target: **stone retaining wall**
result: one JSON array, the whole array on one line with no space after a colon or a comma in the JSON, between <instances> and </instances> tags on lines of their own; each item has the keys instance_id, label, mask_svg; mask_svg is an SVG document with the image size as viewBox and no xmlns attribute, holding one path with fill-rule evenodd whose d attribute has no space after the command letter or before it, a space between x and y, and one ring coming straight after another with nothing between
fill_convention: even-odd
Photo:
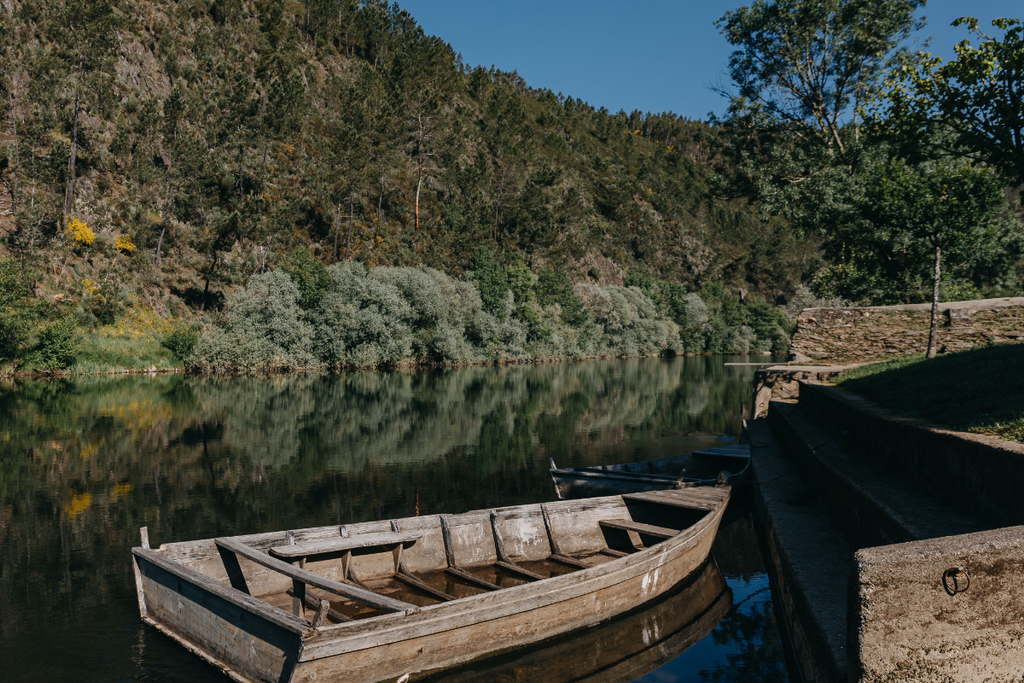
<instances>
[{"instance_id":1,"label":"stone retaining wall","mask_svg":"<svg viewBox=\"0 0 1024 683\"><path fill-rule=\"evenodd\" d=\"M926 352L930 323L930 303L898 306L804 309L799 316L797 331L792 341L790 355L792 359L802 362L858 363ZM938 346L940 352L965 350L980 345L1024 341L1024 297L941 303Z\"/></svg>"}]
</instances>

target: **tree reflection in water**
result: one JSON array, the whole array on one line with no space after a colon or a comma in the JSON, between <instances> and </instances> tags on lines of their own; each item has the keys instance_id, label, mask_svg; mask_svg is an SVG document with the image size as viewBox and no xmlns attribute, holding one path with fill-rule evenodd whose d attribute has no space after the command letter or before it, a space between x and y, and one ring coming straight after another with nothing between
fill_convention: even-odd
<instances>
[{"instance_id":1,"label":"tree reflection in water","mask_svg":"<svg viewBox=\"0 0 1024 683\"><path fill-rule=\"evenodd\" d=\"M553 496L547 458L571 467L658 457L700 447L711 434L739 434L742 407L749 404L752 369L725 367L721 357L629 360L494 367L251 378L196 378L175 376L8 382L0 385L0 649L14 656L5 673L28 678L187 680L220 678L139 624L128 557L140 526L148 525L155 543L372 519L465 510L548 500ZM756 573L761 558L754 538L717 557L729 581ZM747 659L761 656L770 620L750 614L749 622L730 616L728 643L757 643ZM37 638L43 624L49 638Z\"/></svg>"}]
</instances>

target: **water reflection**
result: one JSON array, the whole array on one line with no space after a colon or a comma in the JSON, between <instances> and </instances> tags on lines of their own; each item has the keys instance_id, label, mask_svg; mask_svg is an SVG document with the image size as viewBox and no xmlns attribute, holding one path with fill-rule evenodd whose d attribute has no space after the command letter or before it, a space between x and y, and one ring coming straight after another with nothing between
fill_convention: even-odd
<instances>
[{"instance_id":1,"label":"water reflection","mask_svg":"<svg viewBox=\"0 0 1024 683\"><path fill-rule=\"evenodd\" d=\"M538 647L517 651L432 677L426 676L415 680L461 683L501 683L519 681L544 681L551 683L586 681L608 683L628 683L676 657L713 630L732 607L732 593L713 558L699 571L653 605L581 633Z\"/></svg>"},{"instance_id":2,"label":"water reflection","mask_svg":"<svg viewBox=\"0 0 1024 683\"><path fill-rule=\"evenodd\" d=\"M334 375L257 378L191 378L176 376L9 382L0 386L0 652L15 653L5 672L29 680L220 680L219 675L197 664L157 634L140 628L128 558L139 526L148 525L154 542L161 542L543 501L554 496L546 466L549 455L568 467L658 457L696 448L708 434L738 434L742 407L749 402L750 368L724 368L722 358L676 358ZM761 637L739 628L728 639ZM755 546L737 554L747 553L761 561ZM729 558L719 557L729 580Z\"/></svg>"}]
</instances>

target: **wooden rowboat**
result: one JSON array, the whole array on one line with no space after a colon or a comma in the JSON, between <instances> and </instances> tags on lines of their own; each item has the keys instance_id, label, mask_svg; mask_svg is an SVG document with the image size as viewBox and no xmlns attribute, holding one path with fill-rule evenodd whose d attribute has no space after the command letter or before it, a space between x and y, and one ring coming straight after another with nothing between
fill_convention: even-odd
<instances>
[{"instance_id":1,"label":"wooden rowboat","mask_svg":"<svg viewBox=\"0 0 1024 683\"><path fill-rule=\"evenodd\" d=\"M644 461L594 467L558 468L553 459L549 459L550 471L559 499L574 499L627 493L712 485L742 481L748 474L750 463L750 443L740 443L731 445L700 450L689 453ZM725 472L725 482L721 476Z\"/></svg>"},{"instance_id":2,"label":"wooden rowboat","mask_svg":"<svg viewBox=\"0 0 1024 683\"><path fill-rule=\"evenodd\" d=\"M427 683L514 683L522 681L542 681L546 683L629 683L651 672L681 654L711 632L733 607L732 593L713 558L702 568L652 605L588 630L557 639L553 642L491 658L424 678L412 677L412 681Z\"/></svg>"},{"instance_id":3,"label":"wooden rowboat","mask_svg":"<svg viewBox=\"0 0 1024 683\"><path fill-rule=\"evenodd\" d=\"M473 511L462 514L420 517L167 544L151 550L144 528L142 547L132 548L141 618L237 681L392 681L440 670L598 624L660 597L704 565L730 496L730 487L700 487Z\"/></svg>"}]
</instances>

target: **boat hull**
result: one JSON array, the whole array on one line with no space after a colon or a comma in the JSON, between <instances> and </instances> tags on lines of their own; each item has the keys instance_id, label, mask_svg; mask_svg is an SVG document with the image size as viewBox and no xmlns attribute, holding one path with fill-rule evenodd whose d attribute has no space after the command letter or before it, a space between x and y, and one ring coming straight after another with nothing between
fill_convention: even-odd
<instances>
[{"instance_id":1,"label":"boat hull","mask_svg":"<svg viewBox=\"0 0 1024 683\"><path fill-rule=\"evenodd\" d=\"M310 623L251 597L148 549L134 549L144 619L236 680L241 681L394 681L404 676L453 667L496 652L522 647L604 622L658 598L702 567L707 559L729 497L728 487L702 493L705 507L700 520L662 542L614 560L565 575L404 612L312 629ZM588 500L591 511L600 507ZM709 496L718 502L708 505Z\"/></svg>"},{"instance_id":2,"label":"boat hull","mask_svg":"<svg viewBox=\"0 0 1024 683\"><path fill-rule=\"evenodd\" d=\"M684 454L652 460L594 468L562 468L552 467L550 471L559 499L568 500L707 485L716 485L721 471L726 473L730 484L742 483L749 470L750 457ZM685 470L685 477L678 476Z\"/></svg>"}]
</instances>

